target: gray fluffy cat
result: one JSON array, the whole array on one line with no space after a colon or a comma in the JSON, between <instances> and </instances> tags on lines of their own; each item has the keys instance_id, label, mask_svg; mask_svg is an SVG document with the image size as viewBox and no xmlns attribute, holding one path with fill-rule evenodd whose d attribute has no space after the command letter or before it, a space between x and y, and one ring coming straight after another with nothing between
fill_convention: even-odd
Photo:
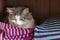
<instances>
[{"instance_id":1,"label":"gray fluffy cat","mask_svg":"<svg viewBox=\"0 0 60 40\"><path fill-rule=\"evenodd\" d=\"M34 28L35 25L34 20L32 16L30 10L29 12L29 8L23 7L13 7L11 8L7 8L8 15L8 19L9 23L18 27L23 28Z\"/></svg>"}]
</instances>

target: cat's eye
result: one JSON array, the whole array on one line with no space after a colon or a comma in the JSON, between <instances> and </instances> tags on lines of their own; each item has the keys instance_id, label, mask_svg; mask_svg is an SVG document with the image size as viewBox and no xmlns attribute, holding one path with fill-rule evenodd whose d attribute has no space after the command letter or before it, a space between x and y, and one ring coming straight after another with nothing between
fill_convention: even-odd
<instances>
[{"instance_id":1,"label":"cat's eye","mask_svg":"<svg viewBox=\"0 0 60 40\"><path fill-rule=\"evenodd\" d=\"M22 20L24 21L24 18L19 19Z\"/></svg>"},{"instance_id":2,"label":"cat's eye","mask_svg":"<svg viewBox=\"0 0 60 40\"><path fill-rule=\"evenodd\" d=\"M11 18L12 20L16 20L17 19Z\"/></svg>"},{"instance_id":3,"label":"cat's eye","mask_svg":"<svg viewBox=\"0 0 60 40\"><path fill-rule=\"evenodd\" d=\"M13 19L11 20L15 20L17 19Z\"/></svg>"}]
</instances>

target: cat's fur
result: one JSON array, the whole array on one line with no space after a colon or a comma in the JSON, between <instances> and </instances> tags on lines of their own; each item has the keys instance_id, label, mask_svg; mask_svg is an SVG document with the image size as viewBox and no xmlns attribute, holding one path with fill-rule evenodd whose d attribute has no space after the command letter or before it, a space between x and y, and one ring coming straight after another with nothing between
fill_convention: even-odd
<instances>
[{"instance_id":1,"label":"cat's fur","mask_svg":"<svg viewBox=\"0 0 60 40\"><path fill-rule=\"evenodd\" d=\"M29 8L23 7L14 7L12 8L7 8L7 12L10 13L8 15L8 19L9 23L18 27L23 28L34 28L35 25L33 17L31 14L31 11L30 13Z\"/></svg>"}]
</instances>

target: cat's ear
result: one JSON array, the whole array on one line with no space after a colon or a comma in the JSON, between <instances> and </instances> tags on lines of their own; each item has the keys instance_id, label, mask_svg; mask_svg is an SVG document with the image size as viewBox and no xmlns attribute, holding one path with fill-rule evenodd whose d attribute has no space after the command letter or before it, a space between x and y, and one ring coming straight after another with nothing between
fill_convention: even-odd
<instances>
[{"instance_id":1,"label":"cat's ear","mask_svg":"<svg viewBox=\"0 0 60 40\"><path fill-rule=\"evenodd\" d=\"M25 8L23 11L23 13L26 13L24 14L29 13L29 8Z\"/></svg>"},{"instance_id":2,"label":"cat's ear","mask_svg":"<svg viewBox=\"0 0 60 40\"><path fill-rule=\"evenodd\" d=\"M12 12L13 12L11 8L7 8L7 12L10 14L12 14Z\"/></svg>"},{"instance_id":3,"label":"cat's ear","mask_svg":"<svg viewBox=\"0 0 60 40\"><path fill-rule=\"evenodd\" d=\"M7 12L12 12L11 8L7 8Z\"/></svg>"}]
</instances>

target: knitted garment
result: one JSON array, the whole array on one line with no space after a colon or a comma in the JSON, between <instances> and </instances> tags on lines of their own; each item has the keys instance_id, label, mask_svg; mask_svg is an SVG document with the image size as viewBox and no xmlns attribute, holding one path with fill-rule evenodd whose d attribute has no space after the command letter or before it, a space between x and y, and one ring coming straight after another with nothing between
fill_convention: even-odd
<instances>
[{"instance_id":1,"label":"knitted garment","mask_svg":"<svg viewBox=\"0 0 60 40\"><path fill-rule=\"evenodd\" d=\"M3 31L0 35L0 40L32 40L33 36L33 28L26 28L28 29L16 27L13 25L1 22L0 23L1 27L3 28L6 34L4 35L6 36L3 36L4 32Z\"/></svg>"}]
</instances>

